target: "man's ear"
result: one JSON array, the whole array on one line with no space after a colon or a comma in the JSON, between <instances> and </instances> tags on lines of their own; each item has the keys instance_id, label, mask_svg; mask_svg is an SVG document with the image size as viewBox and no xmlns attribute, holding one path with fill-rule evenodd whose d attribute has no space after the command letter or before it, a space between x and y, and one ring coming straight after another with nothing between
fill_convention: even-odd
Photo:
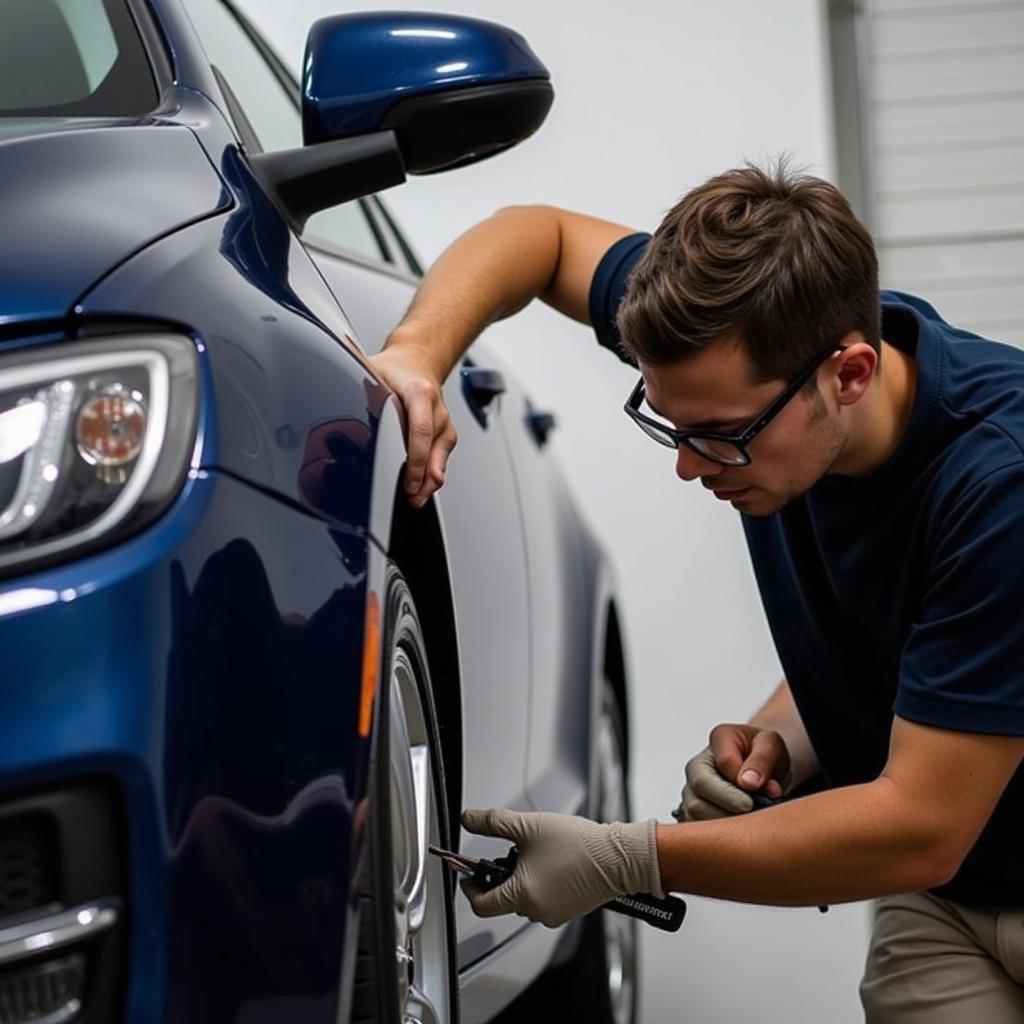
<instances>
[{"instance_id":1,"label":"man's ear","mask_svg":"<svg viewBox=\"0 0 1024 1024\"><path fill-rule=\"evenodd\" d=\"M879 353L865 341L862 332L851 332L838 343L843 346L843 351L835 354L827 365L833 365L835 394L836 399L840 405L854 405L868 392L875 376L879 360Z\"/></svg>"}]
</instances>

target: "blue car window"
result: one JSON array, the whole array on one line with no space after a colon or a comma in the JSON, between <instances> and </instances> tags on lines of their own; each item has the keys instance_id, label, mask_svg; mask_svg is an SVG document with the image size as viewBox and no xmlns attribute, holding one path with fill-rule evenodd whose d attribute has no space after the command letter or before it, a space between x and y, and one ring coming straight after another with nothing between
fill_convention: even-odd
<instances>
[{"instance_id":1,"label":"blue car window","mask_svg":"<svg viewBox=\"0 0 1024 1024\"><path fill-rule=\"evenodd\" d=\"M295 99L280 81L240 22L220 0L184 0L184 5L197 31L211 63L226 82L263 150L271 151L301 147L303 143L300 112ZM304 234L312 243L321 242L378 262L387 258L360 204L352 202L319 212L308 219ZM237 125L241 137L245 138L244 126Z\"/></svg>"},{"instance_id":2,"label":"blue car window","mask_svg":"<svg viewBox=\"0 0 1024 1024\"><path fill-rule=\"evenodd\" d=\"M157 93L152 71L124 0L4 0L0 5L0 116L26 118L139 117L156 106Z\"/></svg>"}]
</instances>

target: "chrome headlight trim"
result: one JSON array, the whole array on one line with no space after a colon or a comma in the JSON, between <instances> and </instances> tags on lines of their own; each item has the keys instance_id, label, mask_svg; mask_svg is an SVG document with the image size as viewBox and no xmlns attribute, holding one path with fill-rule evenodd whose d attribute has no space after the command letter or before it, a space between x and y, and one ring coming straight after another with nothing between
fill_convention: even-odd
<instances>
[{"instance_id":1,"label":"chrome headlight trim","mask_svg":"<svg viewBox=\"0 0 1024 1024\"><path fill-rule=\"evenodd\" d=\"M198 420L199 368L195 343L185 335L138 332L128 335L49 345L0 357L0 394L35 388L50 388L66 399L59 408L55 402L47 405L47 420L36 443L44 444L48 454L58 447L63 457L75 444L74 418L87 388L74 381L122 372L145 373L147 389L145 437L122 489L100 514L80 527L49 538L41 538L4 550L5 534L23 534L26 527L16 531L0 508L0 577L53 561L68 552L91 549L108 538L119 538L151 521L170 504L181 488L189 468ZM39 461L42 456L31 450L23 458ZM15 507L17 494L7 508Z\"/></svg>"}]
</instances>

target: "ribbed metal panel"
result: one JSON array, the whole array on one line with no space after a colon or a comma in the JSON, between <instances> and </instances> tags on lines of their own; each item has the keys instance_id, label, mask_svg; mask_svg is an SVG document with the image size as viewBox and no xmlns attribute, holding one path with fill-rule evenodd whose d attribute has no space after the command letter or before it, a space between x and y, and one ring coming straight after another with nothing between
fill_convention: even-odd
<instances>
[{"instance_id":1,"label":"ribbed metal panel","mask_svg":"<svg viewBox=\"0 0 1024 1024\"><path fill-rule=\"evenodd\" d=\"M960 326L1024 345L1024 0L867 0L865 80L870 126L874 228L882 264L884 284L920 294L934 302L943 315Z\"/></svg>"}]
</instances>

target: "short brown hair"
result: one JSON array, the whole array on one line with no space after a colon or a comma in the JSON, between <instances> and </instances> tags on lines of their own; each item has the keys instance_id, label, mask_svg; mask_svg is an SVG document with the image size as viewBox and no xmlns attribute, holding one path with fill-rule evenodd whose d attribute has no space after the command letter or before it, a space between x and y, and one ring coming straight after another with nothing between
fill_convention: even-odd
<instances>
[{"instance_id":1,"label":"short brown hair","mask_svg":"<svg viewBox=\"0 0 1024 1024\"><path fill-rule=\"evenodd\" d=\"M793 378L816 354L855 330L879 350L880 310L877 261L872 239L839 190L824 180L790 170L784 157L766 170L751 165L727 171L689 192L665 217L631 275L616 319L624 349L638 359L657 366L673 363L716 341L737 338L747 347L758 381Z\"/></svg>"}]
</instances>

